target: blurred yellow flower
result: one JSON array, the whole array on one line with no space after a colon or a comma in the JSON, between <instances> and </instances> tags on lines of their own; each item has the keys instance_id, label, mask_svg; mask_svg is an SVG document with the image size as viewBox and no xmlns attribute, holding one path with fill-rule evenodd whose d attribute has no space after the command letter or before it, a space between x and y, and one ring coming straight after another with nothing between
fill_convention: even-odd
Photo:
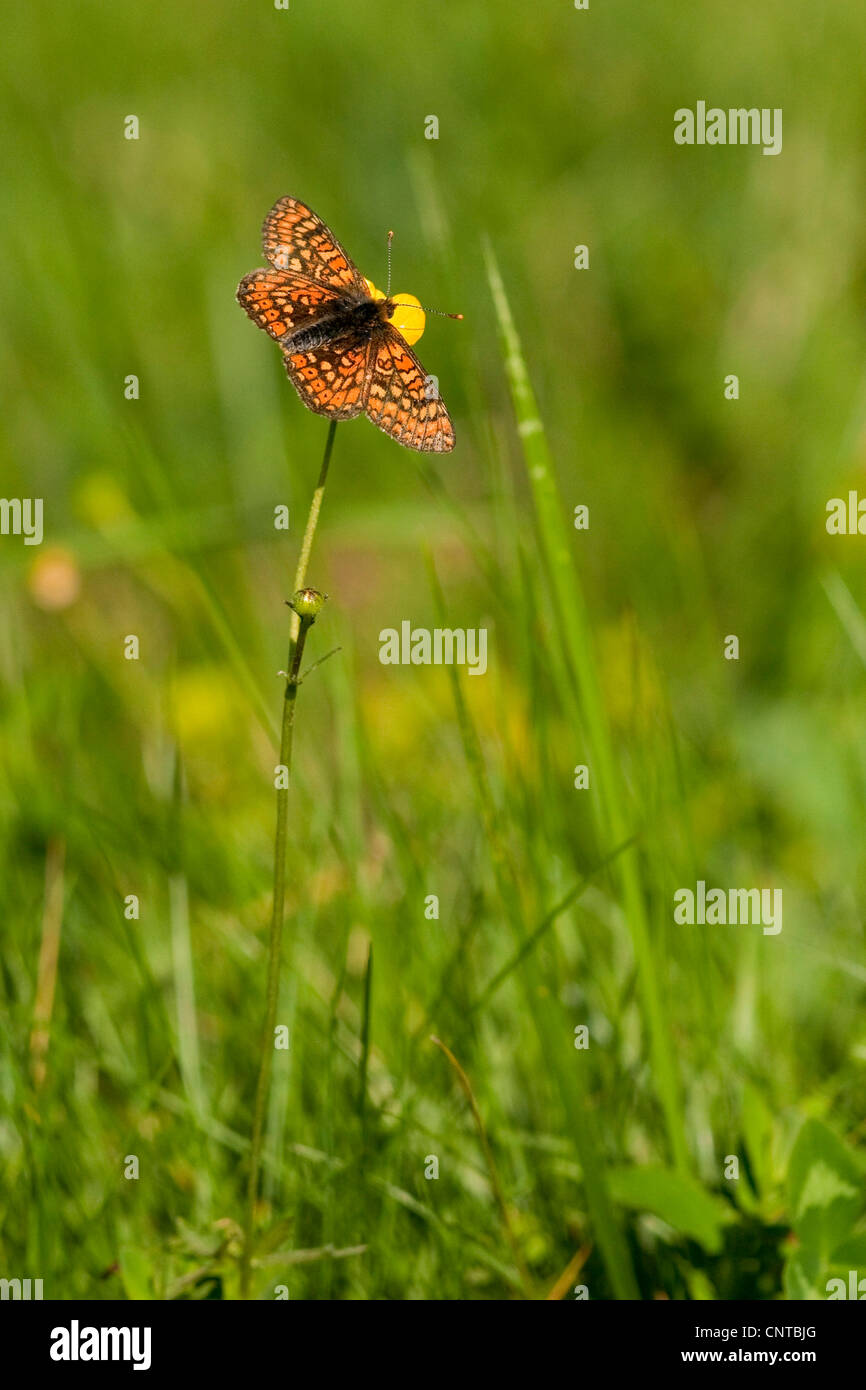
<instances>
[{"instance_id":1,"label":"blurred yellow flower","mask_svg":"<svg viewBox=\"0 0 866 1390\"><path fill-rule=\"evenodd\" d=\"M132 513L127 496L112 476L105 472L94 471L83 478L76 489L75 500L75 508L78 515L85 521L98 528L130 517Z\"/></svg>"},{"instance_id":2,"label":"blurred yellow flower","mask_svg":"<svg viewBox=\"0 0 866 1390\"><path fill-rule=\"evenodd\" d=\"M210 741L226 733L235 726L237 716L233 686L222 670L214 665L182 669L174 676L171 686L171 714L177 736L181 742Z\"/></svg>"},{"instance_id":3,"label":"blurred yellow flower","mask_svg":"<svg viewBox=\"0 0 866 1390\"><path fill-rule=\"evenodd\" d=\"M606 626L599 635L598 651L604 697L612 727L648 730L664 715L665 703L653 650L638 629L633 615L627 613L622 619Z\"/></svg>"},{"instance_id":4,"label":"blurred yellow flower","mask_svg":"<svg viewBox=\"0 0 866 1390\"><path fill-rule=\"evenodd\" d=\"M419 340L425 330L426 316L418 300L413 294L395 293L391 297L398 305L390 321L410 346ZM369 280L364 281L373 300L384 300L387 296Z\"/></svg>"},{"instance_id":5,"label":"blurred yellow flower","mask_svg":"<svg viewBox=\"0 0 866 1390\"><path fill-rule=\"evenodd\" d=\"M46 611L60 611L74 603L79 596L81 589L81 573L75 556L62 548L54 547L42 551L31 565L26 585L35 604Z\"/></svg>"}]
</instances>

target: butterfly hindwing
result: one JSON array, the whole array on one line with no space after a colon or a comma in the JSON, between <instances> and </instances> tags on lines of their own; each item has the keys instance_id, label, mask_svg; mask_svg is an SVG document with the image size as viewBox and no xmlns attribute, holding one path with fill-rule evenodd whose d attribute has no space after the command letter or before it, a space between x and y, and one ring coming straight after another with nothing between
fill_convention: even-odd
<instances>
[{"instance_id":1,"label":"butterfly hindwing","mask_svg":"<svg viewBox=\"0 0 866 1390\"><path fill-rule=\"evenodd\" d=\"M366 413L372 422L402 445L420 452L450 452L454 446L454 432L448 412L435 389L433 379L427 376L418 358L399 333L389 324L383 324L373 341L366 406Z\"/></svg>"},{"instance_id":2,"label":"butterfly hindwing","mask_svg":"<svg viewBox=\"0 0 866 1390\"><path fill-rule=\"evenodd\" d=\"M335 420L347 420L355 417L364 409L368 378L368 361L371 349L370 341L359 343L349 334L325 344L302 352L286 352L285 357L286 369L303 402L313 411Z\"/></svg>"},{"instance_id":3,"label":"butterfly hindwing","mask_svg":"<svg viewBox=\"0 0 866 1390\"><path fill-rule=\"evenodd\" d=\"M267 215L262 229L263 249L269 262L278 270L283 270L320 284L328 285L339 292L351 289L365 293L363 278L327 226L309 207L293 197L288 196L279 200Z\"/></svg>"},{"instance_id":4,"label":"butterfly hindwing","mask_svg":"<svg viewBox=\"0 0 866 1390\"><path fill-rule=\"evenodd\" d=\"M325 307L333 304L339 297L336 291L285 271L266 269L259 269L245 276L240 283L237 293L238 300L252 320L277 340L314 320Z\"/></svg>"}]
</instances>

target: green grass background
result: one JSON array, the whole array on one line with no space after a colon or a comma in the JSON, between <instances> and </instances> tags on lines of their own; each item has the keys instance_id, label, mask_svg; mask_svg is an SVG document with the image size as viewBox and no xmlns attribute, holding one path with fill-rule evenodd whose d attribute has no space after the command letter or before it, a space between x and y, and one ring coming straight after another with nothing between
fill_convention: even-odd
<instances>
[{"instance_id":1,"label":"green grass background","mask_svg":"<svg viewBox=\"0 0 866 1390\"><path fill-rule=\"evenodd\" d=\"M862 540L825 534L826 500L862 486L866 447L866 106L852 58L866 43L862 5L809 3L497 5L190 3L179 9L132 3L20 10L3 40L2 495L45 498L44 546L0 537L0 857L3 1007L0 1274L44 1278L46 1298L236 1296L237 1241L264 994L274 812L273 773L292 572L327 428L294 397L274 347L233 301L238 279L262 262L258 227L275 198L293 192L324 216L367 277L384 283L385 231L394 227L394 286L466 319L430 320L418 350L456 421L456 453L425 463L360 420L340 427L309 579L331 596L307 655L343 647L299 692L281 1017L292 1043L275 1057L255 1285L259 1297L370 1299L542 1297L584 1281L593 1297L779 1297L793 1214L784 1181L790 1145L805 1116L824 1119L859 1152L864 1147L865 591ZM441 622L489 629L486 677L378 664L380 629ZM784 108L784 152L674 146L673 110L696 104ZM720 887L782 887L785 929L675 927L672 893L700 878ZM35 1074L32 1038L39 955L59 930L59 954L44 1078ZM470 1081L500 1178L504 1216L466 1096L432 1032L452 1050ZM634 1197L635 1169L675 1188L674 1207ZM591 765L591 791L573 789L578 763ZM292 509L288 536L272 526L279 503ZM725 374L740 375L740 400L723 399ZM590 246L590 270L572 268L577 243ZM590 506L589 531L571 527L578 503ZM141 660L123 660L124 637L135 633ZM140 140L122 138L126 115L139 116ZM591 1047L574 1050L574 1026L587 1023ZM140 377L140 400L123 399L127 374ZM729 1154L741 1156L740 1180L722 1177ZM740 661L722 659L730 633L740 637Z\"/></svg>"}]
</instances>

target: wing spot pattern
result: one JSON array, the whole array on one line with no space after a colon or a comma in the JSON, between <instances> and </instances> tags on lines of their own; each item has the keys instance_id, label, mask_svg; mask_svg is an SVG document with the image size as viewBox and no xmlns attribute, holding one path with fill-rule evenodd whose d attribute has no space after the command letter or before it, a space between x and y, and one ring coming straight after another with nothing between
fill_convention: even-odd
<instances>
[{"instance_id":1,"label":"wing spot pattern","mask_svg":"<svg viewBox=\"0 0 866 1390\"><path fill-rule=\"evenodd\" d=\"M454 432L448 413L438 396L429 400L424 372L416 356L391 323L383 320L362 333L352 328L336 328L341 312L371 298L365 281L327 227L310 208L288 196L273 206L263 225L263 248L270 267L252 272L239 283L238 299L251 319L278 341L301 327L309 327L327 315L335 320L335 328L320 331L325 340L316 348L301 352L284 351L287 372L307 408L334 419L350 419L365 410L372 422L398 442L417 451L448 452L454 447Z\"/></svg>"}]
</instances>

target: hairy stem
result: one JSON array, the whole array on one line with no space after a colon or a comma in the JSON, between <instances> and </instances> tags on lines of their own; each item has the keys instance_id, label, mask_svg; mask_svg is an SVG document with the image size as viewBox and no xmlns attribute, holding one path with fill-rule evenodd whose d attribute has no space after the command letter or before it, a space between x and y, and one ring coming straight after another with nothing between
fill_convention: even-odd
<instances>
[{"instance_id":1,"label":"hairy stem","mask_svg":"<svg viewBox=\"0 0 866 1390\"><path fill-rule=\"evenodd\" d=\"M275 835L272 914L270 928L265 1017L254 1108L240 1277L242 1298L249 1298L252 1249L266 1113L274 1046L274 1032L278 1002L285 899L286 860L289 816L289 788L287 784L277 788L277 814ZM284 690L279 762L291 775L295 714L300 668L306 637L313 620L301 617L293 610L286 682ZM318 480L311 503L295 576L295 592L304 587L311 552L328 474L337 422L331 421Z\"/></svg>"}]
</instances>

